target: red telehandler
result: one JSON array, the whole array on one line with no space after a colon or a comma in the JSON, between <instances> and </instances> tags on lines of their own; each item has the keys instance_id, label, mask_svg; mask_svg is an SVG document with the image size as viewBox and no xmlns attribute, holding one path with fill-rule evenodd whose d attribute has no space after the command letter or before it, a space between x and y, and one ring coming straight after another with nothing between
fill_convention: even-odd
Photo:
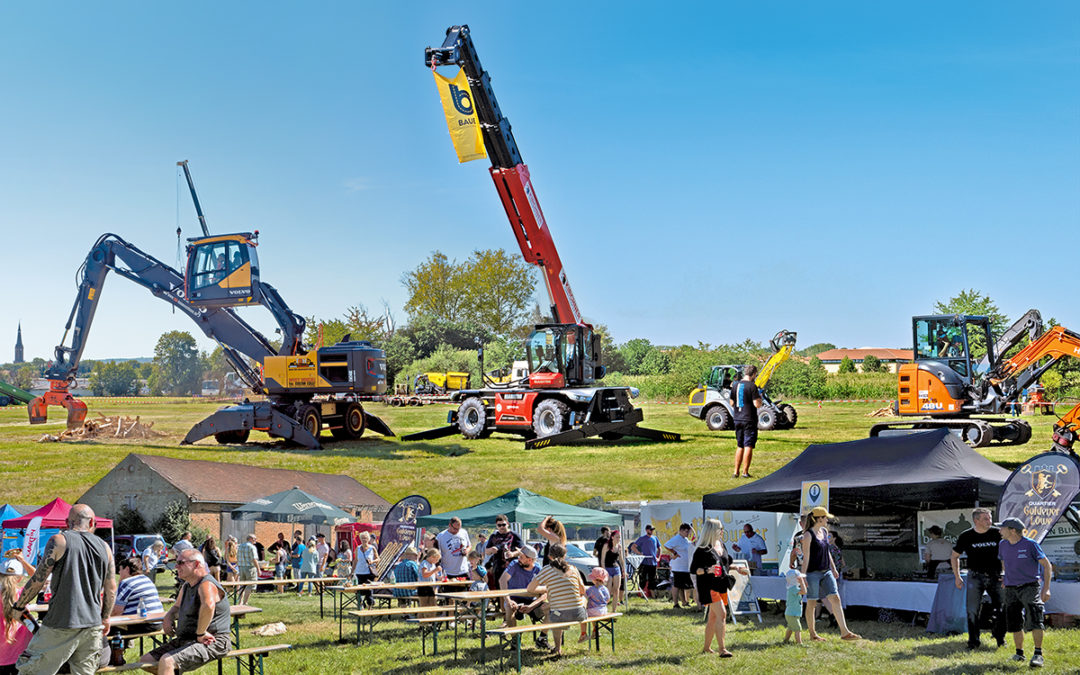
<instances>
[{"instance_id":1,"label":"red telehandler","mask_svg":"<svg viewBox=\"0 0 1080 675\"><path fill-rule=\"evenodd\" d=\"M542 268L554 323L537 325L525 342L530 375L501 385L485 377L485 387L454 392L452 400L461 404L448 415L448 426L402 437L406 440L432 439L460 432L466 438L485 437L496 431L525 435L527 449L566 443L597 435L607 440L633 436L665 441L681 441L679 434L639 427L644 415L630 401L638 392L628 387L604 387L594 384L605 375L601 360L601 339L581 315L571 288L507 118L501 112L490 84L490 76L482 68L466 25L450 27L441 47L425 49L425 64L430 67L458 65L464 70L471 90L471 98L482 132L483 142L491 163L490 173L525 260ZM482 346L480 369L483 373Z\"/></svg>"}]
</instances>

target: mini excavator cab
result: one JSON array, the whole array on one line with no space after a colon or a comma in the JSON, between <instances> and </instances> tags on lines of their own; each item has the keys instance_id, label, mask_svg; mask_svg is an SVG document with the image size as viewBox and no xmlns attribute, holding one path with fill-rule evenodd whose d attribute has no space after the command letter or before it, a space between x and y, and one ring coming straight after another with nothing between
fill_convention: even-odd
<instances>
[{"instance_id":1,"label":"mini excavator cab","mask_svg":"<svg viewBox=\"0 0 1080 675\"><path fill-rule=\"evenodd\" d=\"M258 232L254 233L243 233L219 235L190 239L187 248L188 258L185 279L187 299L192 305L213 308L261 304L258 291L259 281L259 266L256 248Z\"/></svg>"}]
</instances>

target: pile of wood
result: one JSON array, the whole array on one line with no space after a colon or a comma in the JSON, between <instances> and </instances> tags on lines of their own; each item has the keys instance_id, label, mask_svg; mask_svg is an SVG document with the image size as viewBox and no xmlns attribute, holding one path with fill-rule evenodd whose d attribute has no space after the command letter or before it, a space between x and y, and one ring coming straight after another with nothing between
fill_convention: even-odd
<instances>
[{"instance_id":1,"label":"pile of wood","mask_svg":"<svg viewBox=\"0 0 1080 675\"><path fill-rule=\"evenodd\" d=\"M897 416L893 409L893 405L892 404L875 410L867 414L868 417L895 417Z\"/></svg>"},{"instance_id":2,"label":"pile of wood","mask_svg":"<svg viewBox=\"0 0 1080 675\"><path fill-rule=\"evenodd\" d=\"M74 429L67 429L58 436L46 434L38 441L47 442L107 439L111 438L120 439L146 439L160 437L167 434L152 429L154 422L142 423L139 415L133 418L125 416L106 416L99 414L97 418L85 420L81 426Z\"/></svg>"}]
</instances>

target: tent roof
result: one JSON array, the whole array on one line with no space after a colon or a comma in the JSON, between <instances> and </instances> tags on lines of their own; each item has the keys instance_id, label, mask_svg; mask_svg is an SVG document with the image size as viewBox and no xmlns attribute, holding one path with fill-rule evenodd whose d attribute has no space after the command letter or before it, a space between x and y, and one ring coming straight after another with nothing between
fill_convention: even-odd
<instances>
[{"instance_id":1,"label":"tent roof","mask_svg":"<svg viewBox=\"0 0 1080 675\"><path fill-rule=\"evenodd\" d=\"M941 509L971 507L976 501L983 503L996 502L1010 473L982 456L946 430L940 430L864 439L844 443L811 445L786 465L766 477L731 490L709 494L703 497L703 508L709 510L728 509L797 512L800 504L802 481L829 479L829 510L833 513L847 515L869 514L881 511Z\"/></svg>"},{"instance_id":2,"label":"tent roof","mask_svg":"<svg viewBox=\"0 0 1080 675\"><path fill-rule=\"evenodd\" d=\"M0 523L9 519L17 518L21 516L22 512L9 504L4 504L0 509Z\"/></svg>"},{"instance_id":3,"label":"tent roof","mask_svg":"<svg viewBox=\"0 0 1080 675\"><path fill-rule=\"evenodd\" d=\"M522 488L517 488L501 496L468 508L420 517L416 522L421 526L440 526L448 524L450 519L455 516L461 519L464 527L492 526L497 514L505 514L512 523L517 523L524 527L535 527L548 516L552 516L564 524L572 526L607 525L619 525L621 521L619 514L611 513L569 505L543 496Z\"/></svg>"},{"instance_id":4,"label":"tent roof","mask_svg":"<svg viewBox=\"0 0 1080 675\"><path fill-rule=\"evenodd\" d=\"M258 499L231 510L232 519L265 520L276 522L331 524L347 523L353 519L352 515L332 504L324 502L297 487L292 488Z\"/></svg>"},{"instance_id":5,"label":"tent roof","mask_svg":"<svg viewBox=\"0 0 1080 675\"><path fill-rule=\"evenodd\" d=\"M2 527L6 529L19 529L28 527L31 520L39 516L43 518L41 528L60 529L66 527L66 520L72 505L60 498L57 498L42 507L23 516L9 519L2 522ZM96 517L95 522L97 528L111 529L113 524L111 519Z\"/></svg>"}]
</instances>

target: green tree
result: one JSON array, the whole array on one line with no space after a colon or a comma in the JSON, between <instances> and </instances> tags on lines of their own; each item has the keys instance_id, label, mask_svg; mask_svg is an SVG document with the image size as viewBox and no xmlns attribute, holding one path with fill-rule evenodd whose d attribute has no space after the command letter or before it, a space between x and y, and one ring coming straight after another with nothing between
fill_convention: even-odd
<instances>
[{"instance_id":1,"label":"green tree","mask_svg":"<svg viewBox=\"0 0 1080 675\"><path fill-rule=\"evenodd\" d=\"M148 532L148 527L143 516L136 510L131 510L124 504L113 519L114 530L115 534L142 534Z\"/></svg>"},{"instance_id":2,"label":"green tree","mask_svg":"<svg viewBox=\"0 0 1080 675\"><path fill-rule=\"evenodd\" d=\"M466 281L463 277L461 268L439 251L435 252L414 270L404 273L401 280L409 295L405 305L405 310L411 317L426 316L436 317L452 323L466 317L464 311L467 295Z\"/></svg>"},{"instance_id":3,"label":"green tree","mask_svg":"<svg viewBox=\"0 0 1080 675\"><path fill-rule=\"evenodd\" d=\"M872 354L869 354L864 357L862 367L862 372L869 373L884 372L886 369L884 365L879 358Z\"/></svg>"},{"instance_id":4,"label":"green tree","mask_svg":"<svg viewBox=\"0 0 1080 675\"><path fill-rule=\"evenodd\" d=\"M639 367L640 374L647 375L665 375L671 370L671 359L669 354L654 346L645 356Z\"/></svg>"},{"instance_id":5,"label":"green tree","mask_svg":"<svg viewBox=\"0 0 1080 675\"><path fill-rule=\"evenodd\" d=\"M22 389L27 390L32 386L32 382L34 378L39 376L38 369L32 364L22 364L11 373L12 379L11 384Z\"/></svg>"},{"instance_id":6,"label":"green tree","mask_svg":"<svg viewBox=\"0 0 1080 675\"><path fill-rule=\"evenodd\" d=\"M796 352L796 353L804 357L814 357L823 352L831 349L835 349L836 345L829 343L817 343Z\"/></svg>"},{"instance_id":7,"label":"green tree","mask_svg":"<svg viewBox=\"0 0 1080 675\"><path fill-rule=\"evenodd\" d=\"M192 535L192 541L197 545L206 539L208 532L204 529L194 526L191 521L190 514L186 506L180 501L169 502L163 512L151 525L151 531L160 534L165 540L171 544L179 541L185 531L190 531Z\"/></svg>"},{"instance_id":8,"label":"green tree","mask_svg":"<svg viewBox=\"0 0 1080 675\"><path fill-rule=\"evenodd\" d=\"M630 374L644 374L642 370L642 365L647 355L655 348L648 339L642 338L635 338L628 341L618 348L626 367L626 371Z\"/></svg>"},{"instance_id":9,"label":"green tree","mask_svg":"<svg viewBox=\"0 0 1080 675\"><path fill-rule=\"evenodd\" d=\"M366 340L374 342L386 339L393 331L390 327L391 320L389 316L372 316L362 303L348 308L342 318L328 319L318 319L314 316L308 317L304 340L307 344L314 345L319 343L320 335L323 345L330 345L338 343L347 335L353 340Z\"/></svg>"},{"instance_id":10,"label":"green tree","mask_svg":"<svg viewBox=\"0 0 1080 675\"><path fill-rule=\"evenodd\" d=\"M980 315L989 317L992 334L996 336L1000 334L1009 327L1010 323L1008 317L1002 313L990 297L974 289L965 289L945 302L934 302L933 311L938 314L959 314Z\"/></svg>"},{"instance_id":11,"label":"green tree","mask_svg":"<svg viewBox=\"0 0 1080 675\"><path fill-rule=\"evenodd\" d=\"M842 360L839 366L838 373L852 373L856 372L856 367L853 360L846 356Z\"/></svg>"},{"instance_id":12,"label":"green tree","mask_svg":"<svg viewBox=\"0 0 1080 675\"><path fill-rule=\"evenodd\" d=\"M194 339L191 334L185 331L171 331L161 335L155 347L152 371L149 380L150 389L155 392L172 395L190 394L201 390L202 362Z\"/></svg>"},{"instance_id":13,"label":"green tree","mask_svg":"<svg viewBox=\"0 0 1080 675\"><path fill-rule=\"evenodd\" d=\"M138 394L139 384L139 369L133 361L115 361L103 362L99 361L90 376L89 385L95 396L131 396Z\"/></svg>"}]
</instances>

